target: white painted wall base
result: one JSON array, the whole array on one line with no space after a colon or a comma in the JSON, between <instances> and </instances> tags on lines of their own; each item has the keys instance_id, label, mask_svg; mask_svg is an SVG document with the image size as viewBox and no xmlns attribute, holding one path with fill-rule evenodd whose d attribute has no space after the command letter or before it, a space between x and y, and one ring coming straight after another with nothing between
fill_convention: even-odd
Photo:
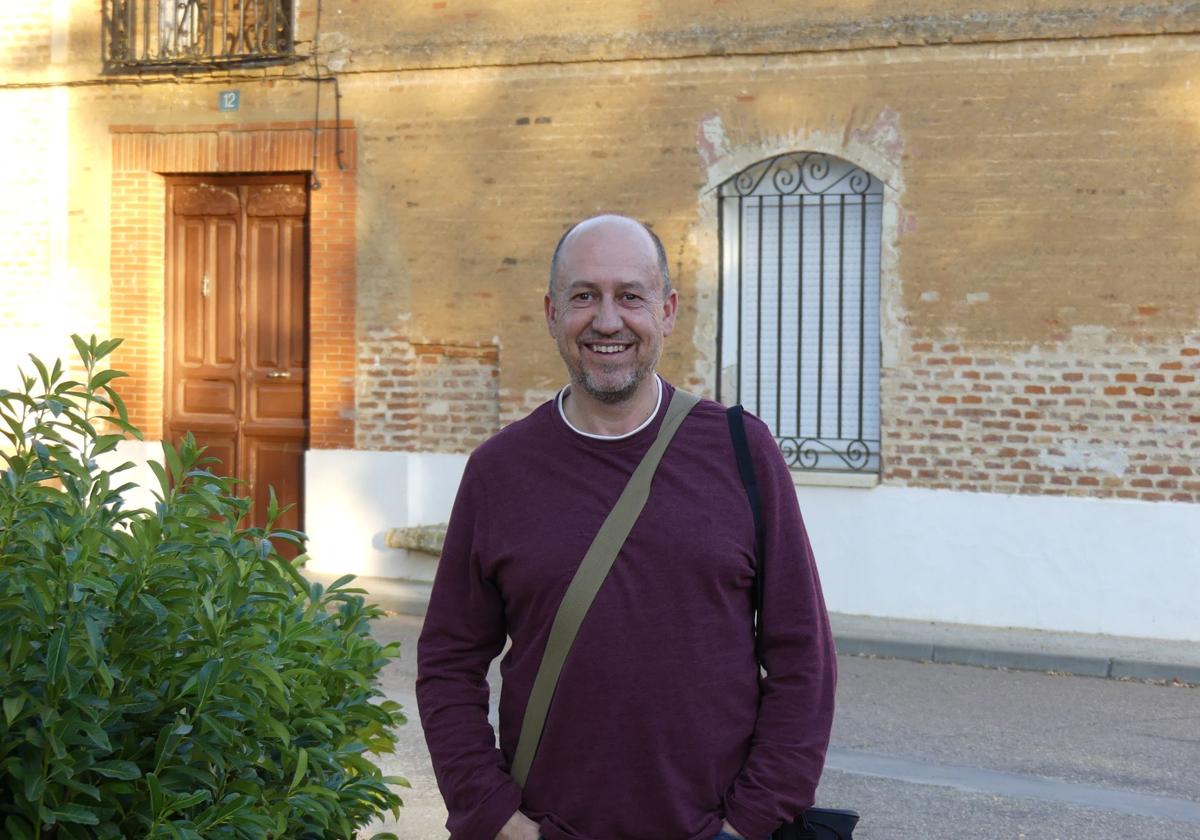
<instances>
[{"instance_id":1,"label":"white painted wall base","mask_svg":"<svg viewBox=\"0 0 1200 840\"><path fill-rule=\"evenodd\" d=\"M447 522L466 461L466 455L346 450L310 450L305 455L306 517L310 559L306 568L316 573L334 575L349 574L430 582L436 570L436 559L428 555L386 547L384 540L388 528ZM147 464L149 460L161 461L161 442L127 440L98 460L107 469L130 460L136 467L119 475L120 482L135 482L139 486L125 494L125 507L154 509L157 480Z\"/></svg>"},{"instance_id":2,"label":"white painted wall base","mask_svg":"<svg viewBox=\"0 0 1200 840\"><path fill-rule=\"evenodd\" d=\"M798 484L796 489L816 555L829 609L844 613L1008 627L1200 641L1200 505L936 491L883 485L868 489ZM447 522L466 461L465 455L347 450L310 450L306 455L306 524L310 539L310 571L430 582L437 567L434 557L386 547L384 540L388 528ZM160 457L160 444L127 441L105 460L133 460L139 465L126 479L156 486L144 460ZM147 488L131 493L127 504L153 507L153 497Z\"/></svg>"},{"instance_id":3,"label":"white painted wall base","mask_svg":"<svg viewBox=\"0 0 1200 840\"><path fill-rule=\"evenodd\" d=\"M387 547L384 541L388 528L447 522L467 456L451 454L345 450L309 450L305 458L306 529L310 539L308 569L325 574L348 574L422 581L432 580L437 561L432 556Z\"/></svg>"},{"instance_id":4,"label":"white painted wall base","mask_svg":"<svg viewBox=\"0 0 1200 840\"><path fill-rule=\"evenodd\" d=\"M141 509L154 510L156 503L155 493L158 489L158 481L148 464L151 460L159 462L163 461L161 441L141 441L129 439L120 442L114 450L97 457L98 466L105 469L113 469L126 462L133 462L133 468L120 473L113 477L113 487L119 486L125 483L134 483L136 487L122 495L125 509Z\"/></svg>"},{"instance_id":5,"label":"white painted wall base","mask_svg":"<svg viewBox=\"0 0 1200 840\"><path fill-rule=\"evenodd\" d=\"M797 486L797 491L815 552L829 608L838 612L986 625L1200 641L1200 505L953 492L886 486L864 489Z\"/></svg>"}]
</instances>

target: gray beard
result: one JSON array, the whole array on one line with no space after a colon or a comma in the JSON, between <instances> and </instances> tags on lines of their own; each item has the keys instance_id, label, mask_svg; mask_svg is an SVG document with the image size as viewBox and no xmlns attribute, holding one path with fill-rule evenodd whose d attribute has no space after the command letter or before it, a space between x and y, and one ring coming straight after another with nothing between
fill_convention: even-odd
<instances>
[{"instance_id":1,"label":"gray beard","mask_svg":"<svg viewBox=\"0 0 1200 840\"><path fill-rule=\"evenodd\" d=\"M645 377L644 371L636 371L634 375L624 387L616 390L599 390L586 374L574 379L576 384L597 401L609 405L617 404L631 399L638 387Z\"/></svg>"}]
</instances>

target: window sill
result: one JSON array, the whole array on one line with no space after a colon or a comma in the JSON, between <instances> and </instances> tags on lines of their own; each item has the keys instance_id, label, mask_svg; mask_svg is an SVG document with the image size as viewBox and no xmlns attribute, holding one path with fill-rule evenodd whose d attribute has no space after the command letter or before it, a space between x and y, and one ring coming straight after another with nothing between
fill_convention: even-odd
<instances>
[{"instance_id":1,"label":"window sill","mask_svg":"<svg viewBox=\"0 0 1200 840\"><path fill-rule=\"evenodd\" d=\"M803 486L821 486L855 488L872 488L880 485L880 475L876 473L843 472L812 470L791 470L793 484L798 487Z\"/></svg>"}]
</instances>

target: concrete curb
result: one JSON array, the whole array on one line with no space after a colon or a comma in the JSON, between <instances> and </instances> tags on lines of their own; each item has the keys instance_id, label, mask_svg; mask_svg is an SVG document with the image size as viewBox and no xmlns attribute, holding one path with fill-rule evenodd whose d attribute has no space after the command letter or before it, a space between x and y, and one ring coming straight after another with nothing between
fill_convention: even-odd
<instances>
[{"instance_id":1,"label":"concrete curb","mask_svg":"<svg viewBox=\"0 0 1200 840\"><path fill-rule=\"evenodd\" d=\"M1144 640L1129 640L1112 637L1093 637L1106 655L1079 653L1078 643L1066 635L1024 631L1038 649L1021 650L1010 642L1014 630L953 625L935 625L931 623L855 616L834 616L836 648L840 654L1017 670L1117 679L1148 680L1200 685L1200 658L1194 655L1181 662L1119 655L1144 649ZM369 592L368 600L394 613L420 617L425 615L432 584L386 578L358 577L354 585ZM857 628L837 630L838 620L855 619ZM336 576L309 573L308 578L328 584ZM972 640L961 644L963 636Z\"/></svg>"},{"instance_id":2,"label":"concrete curb","mask_svg":"<svg viewBox=\"0 0 1200 840\"><path fill-rule=\"evenodd\" d=\"M1149 661L1073 655L1068 653L1045 653L994 648L942 645L882 638L868 638L852 636L836 636L836 646L839 654L878 657L1013 670L1049 672L1071 675L1118 679L1150 680L1200 685L1200 666Z\"/></svg>"}]
</instances>

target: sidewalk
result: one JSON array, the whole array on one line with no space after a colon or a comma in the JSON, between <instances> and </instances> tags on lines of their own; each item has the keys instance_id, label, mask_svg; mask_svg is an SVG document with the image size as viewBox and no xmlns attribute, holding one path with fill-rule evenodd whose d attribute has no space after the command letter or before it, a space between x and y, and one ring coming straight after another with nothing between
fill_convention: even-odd
<instances>
[{"instance_id":1,"label":"sidewalk","mask_svg":"<svg viewBox=\"0 0 1200 840\"><path fill-rule=\"evenodd\" d=\"M1169 680L1200 684L1200 643L1192 643L980 627L939 623L875 618L834 613L831 617L839 650L842 654L885 657L1118 678ZM382 759L383 772L407 776L413 788L402 793L405 805L398 820L387 817L359 834L364 839L379 831L394 831L401 840L432 840L445 837L446 810L439 795L417 717L414 687L416 672L416 641L430 588L388 579L359 578L356 582L370 593L370 599L394 614L374 624L374 633L381 642L400 641L402 656L383 669L383 687L388 697L403 704L410 723L400 728L397 752ZM490 679L499 680L495 662Z\"/></svg>"},{"instance_id":2,"label":"sidewalk","mask_svg":"<svg viewBox=\"0 0 1200 840\"><path fill-rule=\"evenodd\" d=\"M931 622L833 613L831 619L839 654L871 656L1120 679L1155 680L1200 684L1200 642L1190 642ZM386 609L403 615L422 616L428 600L429 585L382 578L358 578L357 584L370 593L370 599Z\"/></svg>"}]
</instances>

